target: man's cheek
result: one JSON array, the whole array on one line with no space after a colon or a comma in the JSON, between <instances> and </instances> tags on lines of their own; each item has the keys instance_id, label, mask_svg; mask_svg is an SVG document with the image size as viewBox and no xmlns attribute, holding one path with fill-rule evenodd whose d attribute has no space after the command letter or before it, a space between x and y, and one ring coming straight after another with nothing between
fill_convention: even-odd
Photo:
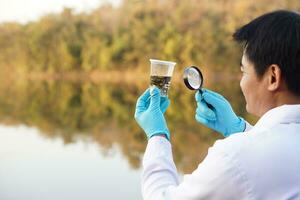
<instances>
[{"instance_id":1,"label":"man's cheek","mask_svg":"<svg viewBox=\"0 0 300 200\"><path fill-rule=\"evenodd\" d=\"M240 83L240 87L242 92L245 98L245 89L244 85L245 87L244 80L245 79L241 79Z\"/></svg>"}]
</instances>

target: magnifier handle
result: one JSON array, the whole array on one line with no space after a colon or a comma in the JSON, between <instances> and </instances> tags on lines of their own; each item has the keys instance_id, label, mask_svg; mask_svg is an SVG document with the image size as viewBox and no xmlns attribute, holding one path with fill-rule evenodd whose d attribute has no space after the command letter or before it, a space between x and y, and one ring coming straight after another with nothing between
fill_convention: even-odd
<instances>
[{"instance_id":1,"label":"magnifier handle","mask_svg":"<svg viewBox=\"0 0 300 200\"><path fill-rule=\"evenodd\" d=\"M206 102L205 102L210 109L211 109L215 108L210 104ZM201 89L199 89L199 92L202 96L203 93Z\"/></svg>"}]
</instances>

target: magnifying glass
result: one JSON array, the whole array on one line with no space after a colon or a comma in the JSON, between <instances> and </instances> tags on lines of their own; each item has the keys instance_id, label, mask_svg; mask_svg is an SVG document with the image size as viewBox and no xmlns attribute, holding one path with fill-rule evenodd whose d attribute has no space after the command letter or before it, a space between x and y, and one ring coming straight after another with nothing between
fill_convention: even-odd
<instances>
[{"instance_id":1,"label":"magnifying glass","mask_svg":"<svg viewBox=\"0 0 300 200\"><path fill-rule=\"evenodd\" d=\"M191 90L199 90L200 94L202 94L202 91L201 91L203 83L203 76L200 70L197 66L192 66L188 67L184 70L183 79L186 86L188 88ZM207 103L208 107L212 109L213 107L213 106Z\"/></svg>"}]
</instances>

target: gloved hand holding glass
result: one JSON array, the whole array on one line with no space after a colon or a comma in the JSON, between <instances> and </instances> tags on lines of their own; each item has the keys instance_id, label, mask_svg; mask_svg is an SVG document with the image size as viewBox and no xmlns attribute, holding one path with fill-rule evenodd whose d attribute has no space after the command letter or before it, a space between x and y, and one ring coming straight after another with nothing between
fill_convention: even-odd
<instances>
[{"instance_id":1,"label":"gloved hand holding glass","mask_svg":"<svg viewBox=\"0 0 300 200\"><path fill-rule=\"evenodd\" d=\"M168 107L170 103L169 99L166 97L161 97L161 92L158 88L154 86L154 87L147 89L139 98L136 105L135 116L135 118L139 125L144 131L146 134L148 139L155 135L159 135L164 134L169 141L170 139L170 133L168 129L166 121L164 117L164 113Z\"/></svg>"},{"instance_id":2,"label":"gloved hand holding glass","mask_svg":"<svg viewBox=\"0 0 300 200\"><path fill-rule=\"evenodd\" d=\"M196 113L195 117L198 122L203 124L208 127L220 133L226 137L234 133L241 132L245 131L246 124L244 119L236 115L233 110L230 104L224 97L219 94L212 91L206 89L202 89L203 81L203 77L201 71L197 67L194 66L186 68L184 75L184 82L188 88L194 90L198 90L195 95L197 106Z\"/></svg>"},{"instance_id":3,"label":"gloved hand holding glass","mask_svg":"<svg viewBox=\"0 0 300 200\"><path fill-rule=\"evenodd\" d=\"M141 95L137 102L136 107L135 114L135 118L139 125L145 132L148 139L155 135L165 135L168 140L170 140L170 135L164 115L170 103L167 93L170 86L171 78L173 73L174 67L176 63L172 62L150 59L151 65L151 69L150 76L151 84L150 82L151 87L145 91L143 95Z\"/></svg>"}]
</instances>

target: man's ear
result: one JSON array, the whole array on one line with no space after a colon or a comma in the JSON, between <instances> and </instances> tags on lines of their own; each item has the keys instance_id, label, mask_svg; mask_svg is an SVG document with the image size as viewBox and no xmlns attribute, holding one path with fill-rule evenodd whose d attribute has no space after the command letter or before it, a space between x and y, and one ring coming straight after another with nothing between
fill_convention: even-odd
<instances>
[{"instance_id":1,"label":"man's ear","mask_svg":"<svg viewBox=\"0 0 300 200\"><path fill-rule=\"evenodd\" d=\"M270 65L267 71L268 81L268 90L270 91L274 91L278 90L282 83L282 74L281 70L279 66L275 64L271 64L273 65Z\"/></svg>"}]
</instances>

